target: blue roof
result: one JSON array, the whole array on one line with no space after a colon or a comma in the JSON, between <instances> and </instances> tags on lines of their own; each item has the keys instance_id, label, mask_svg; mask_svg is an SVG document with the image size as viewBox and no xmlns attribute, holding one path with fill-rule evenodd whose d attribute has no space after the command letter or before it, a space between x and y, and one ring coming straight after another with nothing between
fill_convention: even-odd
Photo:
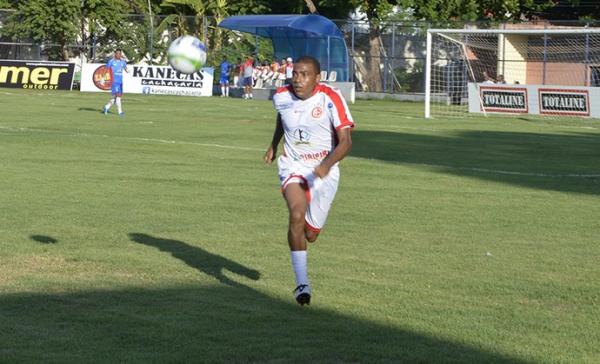
<instances>
[{"instance_id":1,"label":"blue roof","mask_svg":"<svg viewBox=\"0 0 600 364\"><path fill-rule=\"evenodd\" d=\"M329 19L319 15L248 15L246 16L235 16L229 17L222 21L218 26L225 28L258 35L263 37L272 38L289 37L291 33L300 33L305 37L337 37L342 38L343 36L338 27Z\"/></svg>"},{"instance_id":2,"label":"blue roof","mask_svg":"<svg viewBox=\"0 0 600 364\"><path fill-rule=\"evenodd\" d=\"M219 27L248 33L271 39L274 51L274 58L279 59L290 57L296 59L301 56L310 55L319 60L322 69L328 72L335 71L338 76L338 81L347 81L349 76L349 63L347 49L343 35L337 26L329 19L319 15L247 15L243 16L234 16L227 18L220 23Z\"/></svg>"}]
</instances>

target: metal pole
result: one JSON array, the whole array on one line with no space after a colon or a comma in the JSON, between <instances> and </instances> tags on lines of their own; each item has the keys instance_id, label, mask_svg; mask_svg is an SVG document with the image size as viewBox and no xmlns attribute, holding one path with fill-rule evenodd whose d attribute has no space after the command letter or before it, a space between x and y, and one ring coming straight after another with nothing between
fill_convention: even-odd
<instances>
[{"instance_id":1,"label":"metal pole","mask_svg":"<svg viewBox=\"0 0 600 364\"><path fill-rule=\"evenodd\" d=\"M547 37L547 33L544 33L543 44L544 44L543 53L543 70L542 84L545 85L546 83L546 73L547 53L547 43L548 39ZM546 29L546 24L545 27Z\"/></svg>"},{"instance_id":2,"label":"metal pole","mask_svg":"<svg viewBox=\"0 0 600 364\"><path fill-rule=\"evenodd\" d=\"M395 49L395 35L396 23L392 23L392 47L391 70L392 74L391 87L391 93L395 93L394 86L394 71L395 63L394 61L396 56Z\"/></svg>"},{"instance_id":3,"label":"metal pole","mask_svg":"<svg viewBox=\"0 0 600 364\"><path fill-rule=\"evenodd\" d=\"M431 80L432 54L431 56L432 48L432 34L427 30L426 45L426 61L425 84L425 118L430 118L430 114L431 88L430 84Z\"/></svg>"},{"instance_id":4,"label":"metal pole","mask_svg":"<svg viewBox=\"0 0 600 364\"><path fill-rule=\"evenodd\" d=\"M331 52L330 45L330 36L328 36L327 39L327 71L328 75L329 75L331 71L330 66L331 68L330 56Z\"/></svg>"},{"instance_id":5,"label":"metal pole","mask_svg":"<svg viewBox=\"0 0 600 364\"><path fill-rule=\"evenodd\" d=\"M354 50L355 44L355 23L356 22L352 21L351 36L351 51L352 65L352 69L350 73L350 81L354 83L354 69L355 69L354 65L355 59L354 61L355 55L355 48Z\"/></svg>"},{"instance_id":6,"label":"metal pole","mask_svg":"<svg viewBox=\"0 0 600 364\"><path fill-rule=\"evenodd\" d=\"M588 79L589 79L588 75L589 67L590 60L589 62L589 53L590 49L588 48L590 47L589 43L590 41L589 37L589 33L586 33L585 38L585 50L584 55L585 53L584 59L585 57L584 63L585 61L584 74L584 80L583 85L585 86L589 86ZM587 23L585 28L589 27L589 23Z\"/></svg>"},{"instance_id":7,"label":"metal pole","mask_svg":"<svg viewBox=\"0 0 600 364\"><path fill-rule=\"evenodd\" d=\"M383 92L385 93L387 92L387 88L388 70L388 57L386 56L384 56L383 61L384 66L383 69L384 70L383 75Z\"/></svg>"},{"instance_id":8,"label":"metal pole","mask_svg":"<svg viewBox=\"0 0 600 364\"><path fill-rule=\"evenodd\" d=\"M259 49L259 38L258 34L255 34L255 58L255 62L258 61Z\"/></svg>"},{"instance_id":9,"label":"metal pole","mask_svg":"<svg viewBox=\"0 0 600 364\"><path fill-rule=\"evenodd\" d=\"M150 0L148 0L148 6L150 25L150 29L149 40L150 42L149 47L150 52L149 62L151 66L153 63L153 34L154 30L153 23L153 18Z\"/></svg>"}]
</instances>

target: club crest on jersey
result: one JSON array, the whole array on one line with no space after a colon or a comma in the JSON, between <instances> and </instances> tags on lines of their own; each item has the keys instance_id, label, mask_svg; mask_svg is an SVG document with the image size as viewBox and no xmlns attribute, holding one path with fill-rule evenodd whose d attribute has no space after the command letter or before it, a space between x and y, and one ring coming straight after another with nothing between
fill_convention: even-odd
<instances>
[{"instance_id":1,"label":"club crest on jersey","mask_svg":"<svg viewBox=\"0 0 600 364\"><path fill-rule=\"evenodd\" d=\"M319 106L315 106L313 109L311 114L313 118L317 119L320 118L323 113L323 109Z\"/></svg>"}]
</instances>

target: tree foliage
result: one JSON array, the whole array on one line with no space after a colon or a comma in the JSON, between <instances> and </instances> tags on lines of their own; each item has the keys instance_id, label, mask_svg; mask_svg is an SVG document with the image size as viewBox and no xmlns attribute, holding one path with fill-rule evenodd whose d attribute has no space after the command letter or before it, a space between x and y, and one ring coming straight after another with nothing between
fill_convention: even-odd
<instances>
[{"instance_id":1,"label":"tree foliage","mask_svg":"<svg viewBox=\"0 0 600 364\"><path fill-rule=\"evenodd\" d=\"M410 0L406 5L410 6L414 11L416 18L434 23L438 22L457 21L498 20L498 21L519 19L522 17L529 18L546 10L554 6L555 1L551 0L465 0L461 1L437 0Z\"/></svg>"}]
</instances>

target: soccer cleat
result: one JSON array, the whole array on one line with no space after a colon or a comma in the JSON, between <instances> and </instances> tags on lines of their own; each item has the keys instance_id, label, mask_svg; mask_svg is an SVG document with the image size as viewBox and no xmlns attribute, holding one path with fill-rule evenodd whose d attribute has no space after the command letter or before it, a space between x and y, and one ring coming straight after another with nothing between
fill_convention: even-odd
<instances>
[{"instance_id":1,"label":"soccer cleat","mask_svg":"<svg viewBox=\"0 0 600 364\"><path fill-rule=\"evenodd\" d=\"M108 113L108 108L104 107L102 113L105 115L109 114Z\"/></svg>"},{"instance_id":2,"label":"soccer cleat","mask_svg":"<svg viewBox=\"0 0 600 364\"><path fill-rule=\"evenodd\" d=\"M119 113L120 118L121 117L124 117L125 113L123 112Z\"/></svg>"},{"instance_id":3,"label":"soccer cleat","mask_svg":"<svg viewBox=\"0 0 600 364\"><path fill-rule=\"evenodd\" d=\"M311 290L309 285L303 285L305 284L295 287L297 288L293 291L295 296L296 301L301 305L308 305L310 304L311 294Z\"/></svg>"}]
</instances>

